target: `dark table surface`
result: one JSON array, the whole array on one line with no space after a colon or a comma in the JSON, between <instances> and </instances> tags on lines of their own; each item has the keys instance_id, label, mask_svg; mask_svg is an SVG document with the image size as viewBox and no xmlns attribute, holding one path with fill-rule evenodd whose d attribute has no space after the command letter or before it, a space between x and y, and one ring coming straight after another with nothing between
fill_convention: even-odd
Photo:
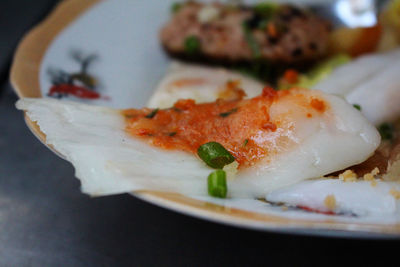
<instances>
[{"instance_id":1,"label":"dark table surface","mask_svg":"<svg viewBox=\"0 0 400 267\"><path fill-rule=\"evenodd\" d=\"M364 262L377 265L383 261L387 265L398 266L395 261L390 261L398 255L387 253L392 249L396 249L399 244L392 241L374 241L337 239L284 235L239 229L192 218L151 205L128 195L97 198L91 198L80 193L78 180L74 178L74 170L69 163L60 159L40 143L30 132L24 124L22 114L13 107L17 99L8 82L8 68L15 46L24 32L30 28L48 12L56 1L48 0L19 0L7 1L1 0L0 5L0 85L0 266L226 266L268 265L275 262L276 265L299 266L324 265L328 263L345 264L344 257L356 258L358 263ZM383 255L377 252L378 248L384 248Z\"/></svg>"}]
</instances>

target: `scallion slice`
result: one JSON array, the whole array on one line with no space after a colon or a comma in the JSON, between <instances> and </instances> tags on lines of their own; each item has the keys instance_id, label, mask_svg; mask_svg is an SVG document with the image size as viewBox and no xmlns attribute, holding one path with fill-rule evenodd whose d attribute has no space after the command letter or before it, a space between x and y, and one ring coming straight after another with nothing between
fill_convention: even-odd
<instances>
[{"instance_id":1,"label":"scallion slice","mask_svg":"<svg viewBox=\"0 0 400 267\"><path fill-rule=\"evenodd\" d=\"M199 52L200 50L200 45L201 47L200 40L195 36L190 36L185 39L184 46L185 52L189 54L195 54Z\"/></svg>"},{"instance_id":2,"label":"scallion slice","mask_svg":"<svg viewBox=\"0 0 400 267\"><path fill-rule=\"evenodd\" d=\"M246 138L243 144L243 148L244 147L248 144L249 140L247 139Z\"/></svg>"},{"instance_id":3,"label":"scallion slice","mask_svg":"<svg viewBox=\"0 0 400 267\"><path fill-rule=\"evenodd\" d=\"M208 176L208 194L211 196L221 198L226 198L227 192L226 174L225 171L221 170L217 170L213 172Z\"/></svg>"},{"instance_id":4,"label":"scallion slice","mask_svg":"<svg viewBox=\"0 0 400 267\"><path fill-rule=\"evenodd\" d=\"M226 112L220 113L219 116L223 117L227 117L233 113L234 113L238 111L238 108L233 108L235 109L232 109Z\"/></svg>"},{"instance_id":5,"label":"scallion slice","mask_svg":"<svg viewBox=\"0 0 400 267\"><path fill-rule=\"evenodd\" d=\"M277 12L279 8L279 5L275 3L266 2L262 2L257 4L253 7L255 13L256 13L264 17L269 18Z\"/></svg>"},{"instance_id":6,"label":"scallion slice","mask_svg":"<svg viewBox=\"0 0 400 267\"><path fill-rule=\"evenodd\" d=\"M242 28L244 33L245 39L251 50L254 58L256 58L256 59L261 57L261 50L259 46L259 45L254 37L252 32L250 28L246 22L245 21L242 25Z\"/></svg>"},{"instance_id":7,"label":"scallion slice","mask_svg":"<svg viewBox=\"0 0 400 267\"><path fill-rule=\"evenodd\" d=\"M209 166L216 169L221 169L226 165L232 163L235 159L222 145L216 142L210 142L200 146L197 151L200 158Z\"/></svg>"},{"instance_id":8,"label":"scallion slice","mask_svg":"<svg viewBox=\"0 0 400 267\"><path fill-rule=\"evenodd\" d=\"M184 5L181 3L175 2L177 3L173 3L171 7L171 13L174 14L179 11L179 9Z\"/></svg>"},{"instance_id":9,"label":"scallion slice","mask_svg":"<svg viewBox=\"0 0 400 267\"><path fill-rule=\"evenodd\" d=\"M393 135L394 128L392 124L388 123L382 123L378 128L378 130L383 140L392 140L394 137L394 133Z\"/></svg>"},{"instance_id":10,"label":"scallion slice","mask_svg":"<svg viewBox=\"0 0 400 267\"><path fill-rule=\"evenodd\" d=\"M150 112L150 113L145 116L146 118L151 119L156 115L159 110L158 108L155 109Z\"/></svg>"},{"instance_id":11,"label":"scallion slice","mask_svg":"<svg viewBox=\"0 0 400 267\"><path fill-rule=\"evenodd\" d=\"M360 111L361 111L361 106L358 104L353 104L353 107Z\"/></svg>"}]
</instances>

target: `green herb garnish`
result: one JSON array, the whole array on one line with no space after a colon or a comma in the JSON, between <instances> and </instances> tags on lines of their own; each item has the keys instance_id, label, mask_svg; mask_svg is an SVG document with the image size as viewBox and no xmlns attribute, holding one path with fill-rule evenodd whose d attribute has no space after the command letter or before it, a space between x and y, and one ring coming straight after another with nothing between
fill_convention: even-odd
<instances>
[{"instance_id":1,"label":"green herb garnish","mask_svg":"<svg viewBox=\"0 0 400 267\"><path fill-rule=\"evenodd\" d=\"M232 109L226 112L220 113L219 116L224 117L226 117L232 114L233 113L237 112L238 110L238 108L233 108L235 109Z\"/></svg>"},{"instance_id":2,"label":"green herb garnish","mask_svg":"<svg viewBox=\"0 0 400 267\"><path fill-rule=\"evenodd\" d=\"M263 19L262 21L261 19L257 26L257 28L261 30L265 30L267 26L270 21L269 19Z\"/></svg>"},{"instance_id":3,"label":"green herb garnish","mask_svg":"<svg viewBox=\"0 0 400 267\"><path fill-rule=\"evenodd\" d=\"M232 163L235 159L222 145L216 142L210 142L200 146L197 151L200 158L209 166L216 169L221 169L226 165Z\"/></svg>"},{"instance_id":4,"label":"green herb garnish","mask_svg":"<svg viewBox=\"0 0 400 267\"><path fill-rule=\"evenodd\" d=\"M382 140L392 140L394 136L393 134L394 128L392 124L388 123L382 123L378 128L378 130L382 138Z\"/></svg>"},{"instance_id":5,"label":"green herb garnish","mask_svg":"<svg viewBox=\"0 0 400 267\"><path fill-rule=\"evenodd\" d=\"M361 111L361 106L357 104L353 104L353 107L360 111Z\"/></svg>"},{"instance_id":6,"label":"green herb garnish","mask_svg":"<svg viewBox=\"0 0 400 267\"><path fill-rule=\"evenodd\" d=\"M172 4L171 7L171 13L174 14L179 11L179 9L184 5L181 3L176 2Z\"/></svg>"},{"instance_id":7,"label":"green herb garnish","mask_svg":"<svg viewBox=\"0 0 400 267\"><path fill-rule=\"evenodd\" d=\"M246 138L243 144L243 148L244 147L248 144L249 140L247 139Z\"/></svg>"},{"instance_id":8,"label":"green herb garnish","mask_svg":"<svg viewBox=\"0 0 400 267\"><path fill-rule=\"evenodd\" d=\"M253 35L249 26L245 21L242 25L243 30L246 41L250 48L252 52L254 58L259 58L261 57L261 53L259 45Z\"/></svg>"},{"instance_id":9,"label":"green herb garnish","mask_svg":"<svg viewBox=\"0 0 400 267\"><path fill-rule=\"evenodd\" d=\"M130 119L136 117L137 117L137 115L127 114L124 115L126 119Z\"/></svg>"},{"instance_id":10,"label":"green herb garnish","mask_svg":"<svg viewBox=\"0 0 400 267\"><path fill-rule=\"evenodd\" d=\"M195 36L190 36L185 39L184 46L185 52L189 54L195 54L199 52L200 50L200 45L201 47L200 40Z\"/></svg>"},{"instance_id":11,"label":"green herb garnish","mask_svg":"<svg viewBox=\"0 0 400 267\"><path fill-rule=\"evenodd\" d=\"M178 133L176 132L167 133L169 134L167 135L172 137L176 135Z\"/></svg>"},{"instance_id":12,"label":"green herb garnish","mask_svg":"<svg viewBox=\"0 0 400 267\"><path fill-rule=\"evenodd\" d=\"M215 172L211 173L208 177L208 194L211 196L221 198L226 198L227 192L227 188L226 175L225 171L221 170L216 170Z\"/></svg>"},{"instance_id":13,"label":"green herb garnish","mask_svg":"<svg viewBox=\"0 0 400 267\"><path fill-rule=\"evenodd\" d=\"M158 108L156 109L155 109L145 116L145 118L151 119L156 115L159 110Z\"/></svg>"},{"instance_id":14,"label":"green herb garnish","mask_svg":"<svg viewBox=\"0 0 400 267\"><path fill-rule=\"evenodd\" d=\"M266 2L262 2L255 5L254 5L253 9L255 13L265 18L269 18L273 16L277 11L279 9L279 5L275 3Z\"/></svg>"}]
</instances>

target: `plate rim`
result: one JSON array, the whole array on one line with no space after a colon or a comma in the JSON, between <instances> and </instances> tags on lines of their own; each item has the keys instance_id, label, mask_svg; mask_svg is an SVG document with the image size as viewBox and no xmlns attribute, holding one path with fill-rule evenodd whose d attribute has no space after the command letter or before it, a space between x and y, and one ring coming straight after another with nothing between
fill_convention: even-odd
<instances>
[{"instance_id":1,"label":"plate rim","mask_svg":"<svg viewBox=\"0 0 400 267\"><path fill-rule=\"evenodd\" d=\"M140 199L158 206L184 214L210 221L217 222L237 227L268 232L292 234L304 234L329 237L364 238L400 238L400 223L387 225L366 223L338 222L331 219L320 220L292 219L275 215L259 213L232 208L190 198L179 194L150 191L138 191L131 194ZM59 34L75 20L88 10L104 0L62 0L46 18L27 33L19 44L13 58L10 74L11 85L19 98L26 97L42 98L40 90L39 77L41 63L48 48ZM31 121L25 114L25 122L34 135L45 145L46 137L35 122ZM57 151L50 147L53 152L62 157Z\"/></svg>"}]
</instances>

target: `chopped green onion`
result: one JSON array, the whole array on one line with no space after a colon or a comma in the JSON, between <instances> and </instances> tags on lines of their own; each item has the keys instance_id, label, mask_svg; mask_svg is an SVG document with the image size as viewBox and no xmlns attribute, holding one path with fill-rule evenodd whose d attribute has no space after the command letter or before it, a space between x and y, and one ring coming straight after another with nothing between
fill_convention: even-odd
<instances>
[{"instance_id":1,"label":"chopped green onion","mask_svg":"<svg viewBox=\"0 0 400 267\"><path fill-rule=\"evenodd\" d=\"M275 3L266 2L262 2L257 4L253 7L254 12L264 17L269 18L273 15L275 14L279 7L279 5Z\"/></svg>"},{"instance_id":2,"label":"chopped green onion","mask_svg":"<svg viewBox=\"0 0 400 267\"><path fill-rule=\"evenodd\" d=\"M257 28L261 30L265 30L267 26L270 21L269 19L264 19L262 20L258 23Z\"/></svg>"},{"instance_id":3,"label":"chopped green onion","mask_svg":"<svg viewBox=\"0 0 400 267\"><path fill-rule=\"evenodd\" d=\"M383 14L384 14L385 18L385 22L387 20L391 25L392 26L396 27L397 30L400 25L400 1L398 0L391 0L393 1L388 1L388 3Z\"/></svg>"},{"instance_id":4,"label":"chopped green onion","mask_svg":"<svg viewBox=\"0 0 400 267\"><path fill-rule=\"evenodd\" d=\"M179 9L184 5L181 3L176 2L172 4L171 9L171 13L174 14L179 11Z\"/></svg>"},{"instance_id":5,"label":"chopped green onion","mask_svg":"<svg viewBox=\"0 0 400 267\"><path fill-rule=\"evenodd\" d=\"M235 159L222 145L216 142L210 142L200 146L197 151L200 158L209 166L216 169L220 169L224 167L226 165L232 163Z\"/></svg>"},{"instance_id":6,"label":"chopped green onion","mask_svg":"<svg viewBox=\"0 0 400 267\"><path fill-rule=\"evenodd\" d=\"M259 45L253 35L250 28L246 22L245 21L242 25L243 30L246 41L250 48L252 52L254 58L259 58L261 57L261 53Z\"/></svg>"},{"instance_id":7,"label":"chopped green onion","mask_svg":"<svg viewBox=\"0 0 400 267\"><path fill-rule=\"evenodd\" d=\"M232 114L233 113L237 112L238 110L238 108L233 108L235 109L232 109L226 112L220 113L219 116L224 117L226 117Z\"/></svg>"},{"instance_id":8,"label":"chopped green onion","mask_svg":"<svg viewBox=\"0 0 400 267\"><path fill-rule=\"evenodd\" d=\"M243 148L244 147L248 144L249 140L247 139L246 138L243 144Z\"/></svg>"},{"instance_id":9,"label":"chopped green onion","mask_svg":"<svg viewBox=\"0 0 400 267\"><path fill-rule=\"evenodd\" d=\"M221 198L226 198L227 193L226 172L222 170L217 170L213 172L208 176L208 194L211 196Z\"/></svg>"},{"instance_id":10,"label":"chopped green onion","mask_svg":"<svg viewBox=\"0 0 400 267\"><path fill-rule=\"evenodd\" d=\"M195 36L190 36L185 39L184 46L185 52L189 54L194 54L199 52L200 51L200 47L201 45L199 39Z\"/></svg>"},{"instance_id":11,"label":"chopped green onion","mask_svg":"<svg viewBox=\"0 0 400 267\"><path fill-rule=\"evenodd\" d=\"M353 107L360 111L361 111L361 106L357 104L353 104Z\"/></svg>"},{"instance_id":12,"label":"chopped green onion","mask_svg":"<svg viewBox=\"0 0 400 267\"><path fill-rule=\"evenodd\" d=\"M276 75L275 73L276 69L275 67L274 69L270 63L263 60L263 62L257 61L252 62L254 63L249 64L241 65L234 67L236 70L247 76L254 77L254 78L259 79L263 81L269 81L275 77Z\"/></svg>"},{"instance_id":13,"label":"chopped green onion","mask_svg":"<svg viewBox=\"0 0 400 267\"><path fill-rule=\"evenodd\" d=\"M130 119L135 117L138 115L128 114L123 115L126 117L124 118Z\"/></svg>"},{"instance_id":14,"label":"chopped green onion","mask_svg":"<svg viewBox=\"0 0 400 267\"><path fill-rule=\"evenodd\" d=\"M392 125L388 123L382 123L378 128L378 130L383 140L392 140L394 136L393 135L393 130L394 132L393 125Z\"/></svg>"},{"instance_id":15,"label":"chopped green onion","mask_svg":"<svg viewBox=\"0 0 400 267\"><path fill-rule=\"evenodd\" d=\"M145 116L147 118L151 119L156 115L159 110L158 108L156 109L155 109Z\"/></svg>"}]
</instances>

